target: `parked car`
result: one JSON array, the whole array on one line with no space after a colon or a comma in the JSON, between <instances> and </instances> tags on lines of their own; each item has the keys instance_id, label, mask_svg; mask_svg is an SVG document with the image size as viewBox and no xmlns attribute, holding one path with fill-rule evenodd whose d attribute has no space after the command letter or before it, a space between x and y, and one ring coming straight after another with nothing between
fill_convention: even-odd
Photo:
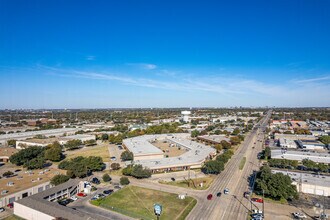
<instances>
[{"instance_id":1,"label":"parked car","mask_svg":"<svg viewBox=\"0 0 330 220\"><path fill-rule=\"evenodd\" d=\"M229 189L227 188L224 189L224 194L229 194Z\"/></svg>"},{"instance_id":2,"label":"parked car","mask_svg":"<svg viewBox=\"0 0 330 220\"><path fill-rule=\"evenodd\" d=\"M93 177L91 181L92 183L96 184L100 184L100 180L96 177Z\"/></svg>"},{"instance_id":3,"label":"parked car","mask_svg":"<svg viewBox=\"0 0 330 220\"><path fill-rule=\"evenodd\" d=\"M115 189L120 189L122 188L118 185L114 186Z\"/></svg>"},{"instance_id":4,"label":"parked car","mask_svg":"<svg viewBox=\"0 0 330 220\"><path fill-rule=\"evenodd\" d=\"M103 193L107 195L111 194L113 191L114 190L110 189L108 190L104 190Z\"/></svg>"},{"instance_id":5,"label":"parked car","mask_svg":"<svg viewBox=\"0 0 330 220\"><path fill-rule=\"evenodd\" d=\"M79 193L77 193L77 196L82 197L86 197L88 195L82 192Z\"/></svg>"},{"instance_id":6,"label":"parked car","mask_svg":"<svg viewBox=\"0 0 330 220\"><path fill-rule=\"evenodd\" d=\"M10 203L8 204L7 205L8 208L13 208L14 206L14 204L12 203Z\"/></svg>"},{"instance_id":7,"label":"parked car","mask_svg":"<svg viewBox=\"0 0 330 220\"><path fill-rule=\"evenodd\" d=\"M20 172L21 170L22 169L18 169L13 172Z\"/></svg>"},{"instance_id":8,"label":"parked car","mask_svg":"<svg viewBox=\"0 0 330 220\"><path fill-rule=\"evenodd\" d=\"M60 203L58 204L65 206L71 202L68 200L62 200L57 202Z\"/></svg>"},{"instance_id":9,"label":"parked car","mask_svg":"<svg viewBox=\"0 0 330 220\"><path fill-rule=\"evenodd\" d=\"M0 209L0 213L5 211L5 210L2 206Z\"/></svg>"},{"instance_id":10,"label":"parked car","mask_svg":"<svg viewBox=\"0 0 330 220\"><path fill-rule=\"evenodd\" d=\"M254 209L252 211L253 214L262 214L263 213L262 210Z\"/></svg>"},{"instance_id":11,"label":"parked car","mask_svg":"<svg viewBox=\"0 0 330 220\"><path fill-rule=\"evenodd\" d=\"M250 196L250 192L249 191L245 191L247 192L243 192L245 193L243 194L245 198L248 198Z\"/></svg>"},{"instance_id":12,"label":"parked car","mask_svg":"<svg viewBox=\"0 0 330 220\"><path fill-rule=\"evenodd\" d=\"M306 214L296 212L291 214L295 217L293 218L300 219L304 219L308 217L305 215Z\"/></svg>"},{"instance_id":13,"label":"parked car","mask_svg":"<svg viewBox=\"0 0 330 220\"><path fill-rule=\"evenodd\" d=\"M263 199L259 198L251 198L251 201L261 203L263 203Z\"/></svg>"},{"instance_id":14,"label":"parked car","mask_svg":"<svg viewBox=\"0 0 330 220\"><path fill-rule=\"evenodd\" d=\"M252 216L250 217L255 218L263 218L263 214L259 213L254 213L250 215Z\"/></svg>"},{"instance_id":15,"label":"parked car","mask_svg":"<svg viewBox=\"0 0 330 220\"><path fill-rule=\"evenodd\" d=\"M210 194L207 196L207 200L212 200L213 196L214 195Z\"/></svg>"},{"instance_id":16,"label":"parked car","mask_svg":"<svg viewBox=\"0 0 330 220\"><path fill-rule=\"evenodd\" d=\"M71 196L70 198L71 200L76 201L77 199L77 197L75 196Z\"/></svg>"},{"instance_id":17,"label":"parked car","mask_svg":"<svg viewBox=\"0 0 330 220\"><path fill-rule=\"evenodd\" d=\"M218 192L217 195L217 197L221 197L222 193L220 192Z\"/></svg>"}]
</instances>

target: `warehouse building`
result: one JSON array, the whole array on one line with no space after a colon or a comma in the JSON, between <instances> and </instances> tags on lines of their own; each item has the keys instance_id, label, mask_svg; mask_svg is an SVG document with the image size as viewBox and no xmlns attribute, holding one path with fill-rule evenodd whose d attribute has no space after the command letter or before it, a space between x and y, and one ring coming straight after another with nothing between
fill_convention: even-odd
<instances>
[{"instance_id":1,"label":"warehouse building","mask_svg":"<svg viewBox=\"0 0 330 220\"><path fill-rule=\"evenodd\" d=\"M314 150L321 150L325 149L326 145L318 141L308 140L298 140L297 142L299 147L303 149Z\"/></svg>"},{"instance_id":2,"label":"warehouse building","mask_svg":"<svg viewBox=\"0 0 330 220\"><path fill-rule=\"evenodd\" d=\"M279 146L282 148L297 148L297 145L295 141L290 139L280 138L278 142Z\"/></svg>"},{"instance_id":3,"label":"warehouse building","mask_svg":"<svg viewBox=\"0 0 330 220\"><path fill-rule=\"evenodd\" d=\"M304 159L308 159L313 161L317 163L323 163L330 164L330 154L328 153L318 153L298 151L288 150L279 150L275 149L277 150L271 150L271 158L274 159L283 159L292 160L301 161Z\"/></svg>"}]
</instances>

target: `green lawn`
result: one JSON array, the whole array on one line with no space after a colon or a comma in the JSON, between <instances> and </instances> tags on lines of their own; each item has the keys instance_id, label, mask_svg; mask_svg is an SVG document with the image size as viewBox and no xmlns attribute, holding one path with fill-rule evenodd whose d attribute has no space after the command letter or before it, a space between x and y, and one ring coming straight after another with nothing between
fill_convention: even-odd
<instances>
[{"instance_id":1,"label":"green lawn","mask_svg":"<svg viewBox=\"0 0 330 220\"><path fill-rule=\"evenodd\" d=\"M243 169L246 162L246 157L243 157L240 162L239 166L239 170L242 170Z\"/></svg>"},{"instance_id":2,"label":"green lawn","mask_svg":"<svg viewBox=\"0 0 330 220\"><path fill-rule=\"evenodd\" d=\"M204 190L208 188L211 184L213 182L214 178L213 176L207 176L207 177L191 179L188 185L188 181L184 180L180 181L169 181L171 182L160 181L159 183L171 185L181 187L195 189L200 190ZM202 187L198 184L203 183L203 185Z\"/></svg>"},{"instance_id":3,"label":"green lawn","mask_svg":"<svg viewBox=\"0 0 330 220\"><path fill-rule=\"evenodd\" d=\"M135 218L148 220L157 218L154 214L153 205L157 203L162 205L163 209L162 215L160 217L161 220L184 220L189 213L197 202L194 198L186 197L186 199L182 200L178 198L178 195L144 188L133 186L128 186L124 188L101 200L91 201L92 204L124 214Z\"/></svg>"}]
</instances>

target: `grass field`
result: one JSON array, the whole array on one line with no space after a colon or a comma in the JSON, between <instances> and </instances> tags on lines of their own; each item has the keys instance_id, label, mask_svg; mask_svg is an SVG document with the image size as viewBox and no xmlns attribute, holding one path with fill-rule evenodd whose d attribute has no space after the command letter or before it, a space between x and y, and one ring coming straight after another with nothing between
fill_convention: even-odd
<instances>
[{"instance_id":1,"label":"grass field","mask_svg":"<svg viewBox=\"0 0 330 220\"><path fill-rule=\"evenodd\" d=\"M19 217L15 215L10 215L12 216L9 216L3 219L4 220L24 220L24 219Z\"/></svg>"},{"instance_id":2,"label":"grass field","mask_svg":"<svg viewBox=\"0 0 330 220\"><path fill-rule=\"evenodd\" d=\"M160 183L170 185L181 187L194 189L199 190L204 190L208 188L211 184L213 182L214 178L213 176L207 176L207 177L191 179L188 185L188 181L184 180L180 181L172 181L170 182L160 181ZM198 184L203 183L203 185L202 187Z\"/></svg>"},{"instance_id":3,"label":"grass field","mask_svg":"<svg viewBox=\"0 0 330 220\"><path fill-rule=\"evenodd\" d=\"M78 156L82 156L86 157L91 156L100 156L103 160L103 162L108 162L110 161L110 157L108 149L108 147L106 144L102 144L100 145L85 147L81 149L70 151L65 152L67 153L66 158L68 159L73 158Z\"/></svg>"},{"instance_id":4,"label":"grass field","mask_svg":"<svg viewBox=\"0 0 330 220\"><path fill-rule=\"evenodd\" d=\"M156 216L154 214L153 205L156 203L162 205L163 209L162 213L160 217L161 220L184 220L189 213L197 202L194 198L187 197L183 200L179 199L176 194L168 193L149 189L133 186L128 186L124 188L101 200L92 201L91 203L98 206L115 211L134 218L143 219L156 219Z\"/></svg>"},{"instance_id":5,"label":"grass field","mask_svg":"<svg viewBox=\"0 0 330 220\"><path fill-rule=\"evenodd\" d=\"M243 157L240 162L239 166L239 170L242 170L243 169L246 162L246 157Z\"/></svg>"}]
</instances>

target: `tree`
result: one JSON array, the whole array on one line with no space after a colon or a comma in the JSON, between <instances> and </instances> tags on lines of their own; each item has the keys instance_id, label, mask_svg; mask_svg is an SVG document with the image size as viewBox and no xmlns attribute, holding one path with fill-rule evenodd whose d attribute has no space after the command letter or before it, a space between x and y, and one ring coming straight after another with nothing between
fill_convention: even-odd
<instances>
[{"instance_id":1,"label":"tree","mask_svg":"<svg viewBox=\"0 0 330 220\"><path fill-rule=\"evenodd\" d=\"M51 184L56 186L57 185L61 184L68 181L70 178L69 176L61 174L57 174L59 175L56 175L52 178L50 182Z\"/></svg>"},{"instance_id":2,"label":"tree","mask_svg":"<svg viewBox=\"0 0 330 220\"><path fill-rule=\"evenodd\" d=\"M8 140L7 142L8 146L15 146L16 144L16 140Z\"/></svg>"},{"instance_id":3,"label":"tree","mask_svg":"<svg viewBox=\"0 0 330 220\"><path fill-rule=\"evenodd\" d=\"M151 177L152 172L151 171L150 169L146 167L144 169L142 165L138 164L139 165L134 165L131 172L131 176L138 178L147 178Z\"/></svg>"},{"instance_id":4,"label":"tree","mask_svg":"<svg viewBox=\"0 0 330 220\"><path fill-rule=\"evenodd\" d=\"M262 167L261 167L260 171L257 175L256 186L256 192L260 194L260 193L264 192L265 196L267 196L277 200L284 199L290 199L297 198L298 196L297 190L295 185L292 185L292 181L290 177L281 173L279 173L273 174L268 166L264 166Z\"/></svg>"},{"instance_id":5,"label":"tree","mask_svg":"<svg viewBox=\"0 0 330 220\"><path fill-rule=\"evenodd\" d=\"M82 145L82 141L77 139L72 140L66 141L68 142L64 145L67 150L72 150L77 149Z\"/></svg>"},{"instance_id":6,"label":"tree","mask_svg":"<svg viewBox=\"0 0 330 220\"><path fill-rule=\"evenodd\" d=\"M13 175L14 173L10 171L6 171L5 174L4 172L2 176L5 177L9 177Z\"/></svg>"},{"instance_id":7,"label":"tree","mask_svg":"<svg viewBox=\"0 0 330 220\"><path fill-rule=\"evenodd\" d=\"M61 145L57 142L52 143L54 144L49 145L45 151L45 159L46 159L57 162L58 161L59 161L63 158L62 149Z\"/></svg>"},{"instance_id":8,"label":"tree","mask_svg":"<svg viewBox=\"0 0 330 220\"><path fill-rule=\"evenodd\" d=\"M120 184L123 185L128 185L130 182L128 178L126 177L121 177L120 180Z\"/></svg>"},{"instance_id":9,"label":"tree","mask_svg":"<svg viewBox=\"0 0 330 220\"><path fill-rule=\"evenodd\" d=\"M239 128L235 128L232 133L232 135L236 135L235 136L239 134L240 132Z\"/></svg>"},{"instance_id":10,"label":"tree","mask_svg":"<svg viewBox=\"0 0 330 220\"><path fill-rule=\"evenodd\" d=\"M225 140L223 140L220 142L224 149L230 149L231 148L231 144Z\"/></svg>"},{"instance_id":11,"label":"tree","mask_svg":"<svg viewBox=\"0 0 330 220\"><path fill-rule=\"evenodd\" d=\"M264 151L264 155L265 159L269 159L271 156L271 151L269 147L266 147Z\"/></svg>"},{"instance_id":12,"label":"tree","mask_svg":"<svg viewBox=\"0 0 330 220\"><path fill-rule=\"evenodd\" d=\"M324 135L326 136L321 136L319 139L321 142L327 145L330 144L330 136L328 135Z\"/></svg>"},{"instance_id":13,"label":"tree","mask_svg":"<svg viewBox=\"0 0 330 220\"><path fill-rule=\"evenodd\" d=\"M110 166L112 170L119 170L120 168L120 164L118 163L112 163Z\"/></svg>"},{"instance_id":14,"label":"tree","mask_svg":"<svg viewBox=\"0 0 330 220\"><path fill-rule=\"evenodd\" d=\"M109 174L105 173L102 177L102 178L104 182L108 182L111 181L111 176L110 178Z\"/></svg>"},{"instance_id":15,"label":"tree","mask_svg":"<svg viewBox=\"0 0 330 220\"><path fill-rule=\"evenodd\" d=\"M109 138L108 134L104 133L103 135L102 133L101 140L103 141L107 141Z\"/></svg>"},{"instance_id":16,"label":"tree","mask_svg":"<svg viewBox=\"0 0 330 220\"><path fill-rule=\"evenodd\" d=\"M36 162L35 159L39 157L39 158L44 156L44 151L46 150L42 147L38 146L31 146L31 147L24 149L23 149L9 157L10 162L18 166L20 166L22 165L26 167L28 162L32 161L33 159L35 163Z\"/></svg>"},{"instance_id":17,"label":"tree","mask_svg":"<svg viewBox=\"0 0 330 220\"><path fill-rule=\"evenodd\" d=\"M26 162L23 166L27 168L28 169L41 169L43 168L46 161L45 162L45 158L40 156L40 157L35 158Z\"/></svg>"},{"instance_id":18,"label":"tree","mask_svg":"<svg viewBox=\"0 0 330 220\"><path fill-rule=\"evenodd\" d=\"M307 159L303 159L302 162L302 164L306 167L308 168L306 169L313 170L318 170L318 166L317 163L311 160Z\"/></svg>"},{"instance_id":19,"label":"tree","mask_svg":"<svg viewBox=\"0 0 330 220\"><path fill-rule=\"evenodd\" d=\"M128 151L124 151L123 153L122 151L121 158L124 162L125 161L133 160L133 153Z\"/></svg>"},{"instance_id":20,"label":"tree","mask_svg":"<svg viewBox=\"0 0 330 220\"><path fill-rule=\"evenodd\" d=\"M200 133L198 130L195 130L191 131L191 137L193 137L193 138L198 136Z\"/></svg>"},{"instance_id":21,"label":"tree","mask_svg":"<svg viewBox=\"0 0 330 220\"><path fill-rule=\"evenodd\" d=\"M218 174L222 171L224 170L224 163L222 161L214 160L210 160L212 161L207 161L204 165L202 169L203 172L207 174Z\"/></svg>"},{"instance_id":22,"label":"tree","mask_svg":"<svg viewBox=\"0 0 330 220\"><path fill-rule=\"evenodd\" d=\"M230 142L233 146L234 145L240 144L241 141L239 137L235 136L230 138Z\"/></svg>"},{"instance_id":23,"label":"tree","mask_svg":"<svg viewBox=\"0 0 330 220\"><path fill-rule=\"evenodd\" d=\"M84 145L89 146L97 145L96 144L96 140L92 139L84 141Z\"/></svg>"},{"instance_id":24,"label":"tree","mask_svg":"<svg viewBox=\"0 0 330 220\"><path fill-rule=\"evenodd\" d=\"M220 152L223 148L224 147L220 144L217 144L213 147L218 151L216 152Z\"/></svg>"}]
</instances>

